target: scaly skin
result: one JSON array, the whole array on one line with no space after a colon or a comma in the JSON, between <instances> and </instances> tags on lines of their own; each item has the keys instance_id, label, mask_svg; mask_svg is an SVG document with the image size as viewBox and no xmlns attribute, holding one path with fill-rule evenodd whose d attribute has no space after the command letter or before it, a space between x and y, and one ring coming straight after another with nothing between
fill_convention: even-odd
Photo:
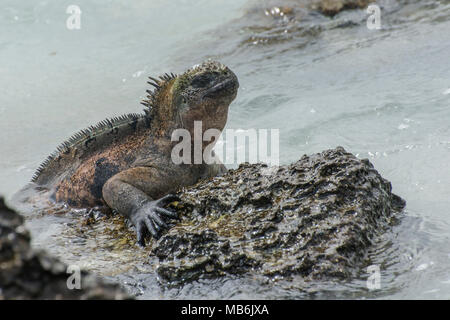
<instances>
[{"instance_id":1,"label":"scaly skin","mask_svg":"<svg viewBox=\"0 0 450 320\"><path fill-rule=\"evenodd\" d=\"M130 219L136 227L138 242L145 246L145 236L149 233L156 237L163 228L167 227L163 217L176 218L176 213L163 207L177 198L171 194L181 187L191 185L203 178L211 177L226 171L225 166L216 159L215 164L174 164L171 158L172 149L177 142L170 141L174 129L187 129L194 140L194 121L202 121L202 132L212 128L222 131L226 123L229 105L236 96L239 85L236 75L225 66L217 62L207 61L177 76L167 74L149 83L157 88L153 92L148 90L148 99L143 102L146 107L144 115L133 114L102 122L97 125L77 134L59 147L56 153L51 155L38 170L32 182L52 191L52 198L57 202L64 202L73 207L90 207L106 205ZM203 149L208 144L202 143ZM192 156L194 149L192 140Z\"/></svg>"}]
</instances>

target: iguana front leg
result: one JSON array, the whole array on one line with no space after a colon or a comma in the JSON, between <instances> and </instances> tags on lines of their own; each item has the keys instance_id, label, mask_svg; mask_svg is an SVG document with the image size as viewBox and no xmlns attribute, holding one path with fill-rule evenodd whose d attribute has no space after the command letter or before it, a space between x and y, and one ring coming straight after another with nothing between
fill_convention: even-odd
<instances>
[{"instance_id":1,"label":"iguana front leg","mask_svg":"<svg viewBox=\"0 0 450 320\"><path fill-rule=\"evenodd\" d=\"M104 200L110 207L131 220L136 228L138 243L145 246L145 236L148 232L157 239L160 230L167 227L162 217L176 218L177 214L174 210L162 208L167 204L178 199L178 197L167 193L174 191L168 188L167 180L161 178L161 171L157 171L149 167L136 167L120 172L109 179L105 184L102 191ZM162 185L161 181L166 182Z\"/></svg>"}]
</instances>

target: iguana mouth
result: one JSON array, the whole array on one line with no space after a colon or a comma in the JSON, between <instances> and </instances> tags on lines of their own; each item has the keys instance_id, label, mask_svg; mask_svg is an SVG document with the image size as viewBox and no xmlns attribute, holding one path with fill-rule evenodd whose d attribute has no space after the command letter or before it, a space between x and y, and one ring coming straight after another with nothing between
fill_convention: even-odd
<instances>
[{"instance_id":1,"label":"iguana mouth","mask_svg":"<svg viewBox=\"0 0 450 320\"><path fill-rule=\"evenodd\" d=\"M233 77L232 78L228 78L216 84L210 88L206 90L203 96L205 98L218 98L224 96L228 96L237 92L239 85L237 78Z\"/></svg>"}]
</instances>

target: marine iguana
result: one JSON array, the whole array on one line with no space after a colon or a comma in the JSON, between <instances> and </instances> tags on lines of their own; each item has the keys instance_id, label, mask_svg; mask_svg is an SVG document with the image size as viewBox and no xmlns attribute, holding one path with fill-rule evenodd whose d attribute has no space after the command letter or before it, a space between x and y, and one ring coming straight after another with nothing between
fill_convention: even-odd
<instances>
[{"instance_id":1,"label":"marine iguana","mask_svg":"<svg viewBox=\"0 0 450 320\"><path fill-rule=\"evenodd\" d=\"M128 218L136 226L138 244L145 245L145 236L149 233L155 237L167 226L163 218L177 218L176 211L163 207L178 198L172 193L181 187L191 185L203 178L211 177L226 171L225 166L217 159L211 164L175 164L171 159L171 151L176 142L171 141L172 132L176 129L187 129L194 140L194 121L202 121L202 132L212 128L222 131L226 123L230 103L235 99L239 85L236 75L226 65L213 61L207 61L190 69L181 75L165 74L158 79L149 77L153 90L147 90L147 99L141 102L145 107L143 114L129 114L106 120L77 133L57 148L40 166L31 181L49 190L53 201L67 203L70 207L87 208L106 205ZM206 145L202 142L203 149Z\"/></svg>"}]
</instances>

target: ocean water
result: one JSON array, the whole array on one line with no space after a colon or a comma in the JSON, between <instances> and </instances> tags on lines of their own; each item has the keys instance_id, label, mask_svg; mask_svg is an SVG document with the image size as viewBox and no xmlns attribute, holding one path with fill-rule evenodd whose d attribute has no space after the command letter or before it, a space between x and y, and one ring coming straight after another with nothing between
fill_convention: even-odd
<instances>
[{"instance_id":1,"label":"ocean water","mask_svg":"<svg viewBox=\"0 0 450 320\"><path fill-rule=\"evenodd\" d=\"M363 10L344 12L332 19L317 15L305 15L293 20L264 14L264 10L280 3L295 4L294 0L249 2L245 0L187 1L81 1L3 1L0 6L0 192L8 199L29 181L40 162L71 134L105 118L142 110L139 101L145 96L146 76L170 72L179 72L208 58L214 58L228 65L238 76L240 83L239 94L230 109L227 129L280 129L280 163L290 163L302 156L340 145L362 158L369 158L381 175L392 182L394 192L406 200L407 206L401 222L369 254L373 262L381 266L381 288L374 293L365 290L364 275L347 285L327 285L313 297L400 298L450 299L450 101L450 1L376 1L381 7L381 30L369 30L366 26L367 13ZM231 298L300 297L295 290L257 287L251 280L228 279L221 281L197 282L178 289L162 290L147 274L116 276L122 282L133 285L142 298ZM68 30L66 7L75 3L81 10L80 30ZM43 224L29 225L40 240L35 243L51 246Z\"/></svg>"}]
</instances>

